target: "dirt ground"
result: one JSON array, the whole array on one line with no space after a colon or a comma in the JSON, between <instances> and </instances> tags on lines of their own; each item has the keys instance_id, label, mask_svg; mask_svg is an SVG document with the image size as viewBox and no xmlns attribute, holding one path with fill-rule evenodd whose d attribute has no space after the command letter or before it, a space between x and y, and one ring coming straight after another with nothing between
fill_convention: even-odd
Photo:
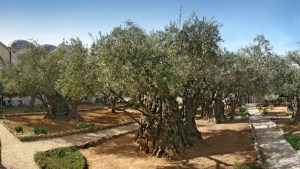
<instances>
[{"instance_id":1,"label":"dirt ground","mask_svg":"<svg viewBox=\"0 0 300 169\"><path fill-rule=\"evenodd\" d=\"M287 134L296 134L300 135L300 123L295 124L293 123L294 119L292 118L288 119L273 119L272 121L276 123L276 125L282 129L283 129L283 131Z\"/></svg>"},{"instance_id":2,"label":"dirt ground","mask_svg":"<svg viewBox=\"0 0 300 169\"><path fill-rule=\"evenodd\" d=\"M288 111L288 108L286 107L276 107L270 106L267 110L268 115L281 116L285 116L287 111Z\"/></svg>"},{"instance_id":3,"label":"dirt ground","mask_svg":"<svg viewBox=\"0 0 300 169\"><path fill-rule=\"evenodd\" d=\"M66 131L70 130L75 129L76 125L81 122L74 120L69 121L61 120L57 120L43 119L44 115L25 115L21 116L6 116L7 123L6 124L12 132L16 126L22 126L25 132L30 132L36 127L47 127L49 133L53 133L62 131ZM99 127L103 127L133 121L130 117L121 112L118 112L114 114L108 109L104 109L97 105L88 104L90 105L80 105L79 110L80 115L85 119L85 123L93 123ZM137 118L140 116L137 112L132 114Z\"/></svg>"},{"instance_id":4,"label":"dirt ground","mask_svg":"<svg viewBox=\"0 0 300 169\"><path fill-rule=\"evenodd\" d=\"M203 120L197 120L197 124L201 133L202 131L203 140L196 145L188 149L188 152L183 154L181 160L172 161L162 158L158 158L149 156L140 152L135 151L137 145L134 141L134 134L131 134L114 139L93 147L80 150L87 160L90 169L119 169L123 168L138 169L142 168L145 169L155 168L160 169L183 168L202 169L206 168L211 169L228 168L232 168L235 162L246 163L251 163L255 161L258 155L256 151L254 151L251 131L247 120L237 120L232 123L217 124L209 123Z\"/></svg>"}]
</instances>

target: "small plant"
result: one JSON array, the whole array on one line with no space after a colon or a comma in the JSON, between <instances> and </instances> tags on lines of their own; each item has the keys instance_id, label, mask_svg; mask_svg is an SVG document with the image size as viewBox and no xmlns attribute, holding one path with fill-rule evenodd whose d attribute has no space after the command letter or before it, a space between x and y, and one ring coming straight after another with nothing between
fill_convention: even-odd
<instances>
[{"instance_id":1,"label":"small plant","mask_svg":"<svg viewBox=\"0 0 300 169\"><path fill-rule=\"evenodd\" d=\"M287 116L292 116L293 114L293 112L292 111L288 111L284 114Z\"/></svg>"},{"instance_id":2,"label":"small plant","mask_svg":"<svg viewBox=\"0 0 300 169\"><path fill-rule=\"evenodd\" d=\"M95 124L85 123L80 123L76 125L76 129L81 129L88 128L86 129L95 128Z\"/></svg>"},{"instance_id":3,"label":"small plant","mask_svg":"<svg viewBox=\"0 0 300 169\"><path fill-rule=\"evenodd\" d=\"M4 109L1 105L0 107L0 113L3 113L4 111Z\"/></svg>"},{"instance_id":4,"label":"small plant","mask_svg":"<svg viewBox=\"0 0 300 169\"><path fill-rule=\"evenodd\" d=\"M247 107L245 106L241 106L239 109L239 111L241 114L248 113Z\"/></svg>"},{"instance_id":5,"label":"small plant","mask_svg":"<svg viewBox=\"0 0 300 169\"><path fill-rule=\"evenodd\" d=\"M295 150L300 150L300 135L289 134L285 136L285 138L291 145Z\"/></svg>"},{"instance_id":6,"label":"small plant","mask_svg":"<svg viewBox=\"0 0 300 169\"><path fill-rule=\"evenodd\" d=\"M50 150L43 152L39 152L34 155L34 159L40 168L56 168L75 169L82 169L86 168L86 162L83 156L82 155L76 148L72 147L73 148L59 148Z\"/></svg>"},{"instance_id":7,"label":"small plant","mask_svg":"<svg viewBox=\"0 0 300 169\"><path fill-rule=\"evenodd\" d=\"M258 108L260 112L264 114L265 115L267 115L267 107L265 107L262 105L261 104L259 108Z\"/></svg>"},{"instance_id":8,"label":"small plant","mask_svg":"<svg viewBox=\"0 0 300 169\"><path fill-rule=\"evenodd\" d=\"M48 128L46 127L35 127L33 130L34 133L37 134L47 134L48 132Z\"/></svg>"},{"instance_id":9,"label":"small plant","mask_svg":"<svg viewBox=\"0 0 300 169\"><path fill-rule=\"evenodd\" d=\"M23 131L23 130L22 126L17 126L16 125L15 130L17 133L22 133Z\"/></svg>"}]
</instances>

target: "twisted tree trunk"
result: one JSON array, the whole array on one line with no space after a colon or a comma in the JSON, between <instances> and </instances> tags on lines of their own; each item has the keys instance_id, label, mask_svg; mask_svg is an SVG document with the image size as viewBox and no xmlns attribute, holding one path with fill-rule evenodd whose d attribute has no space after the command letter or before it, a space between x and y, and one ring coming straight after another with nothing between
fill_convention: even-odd
<instances>
[{"instance_id":1,"label":"twisted tree trunk","mask_svg":"<svg viewBox=\"0 0 300 169\"><path fill-rule=\"evenodd\" d=\"M44 118L49 119L61 119L70 120L72 119L83 120L83 119L79 114L77 110L77 103L76 101L72 101L71 104L71 109L69 106L69 102L66 97L62 96L60 93L56 92L54 94L45 96L47 98L44 98L42 94L37 95L37 98L42 102L44 107L45 107L47 113Z\"/></svg>"},{"instance_id":2,"label":"twisted tree trunk","mask_svg":"<svg viewBox=\"0 0 300 169\"><path fill-rule=\"evenodd\" d=\"M294 122L298 123L299 121L300 123L300 99L298 95L295 96L296 102L296 111L294 117Z\"/></svg>"},{"instance_id":3,"label":"twisted tree trunk","mask_svg":"<svg viewBox=\"0 0 300 169\"><path fill-rule=\"evenodd\" d=\"M138 149L147 153L149 153L158 157L162 157L175 158L187 147L188 143L187 135L183 133L185 133L185 129L179 110L178 105L175 98L171 97L166 98L162 99L152 99L148 97L144 101L144 108L147 114L142 115L141 122L136 138L137 143L139 144Z\"/></svg>"}]
</instances>

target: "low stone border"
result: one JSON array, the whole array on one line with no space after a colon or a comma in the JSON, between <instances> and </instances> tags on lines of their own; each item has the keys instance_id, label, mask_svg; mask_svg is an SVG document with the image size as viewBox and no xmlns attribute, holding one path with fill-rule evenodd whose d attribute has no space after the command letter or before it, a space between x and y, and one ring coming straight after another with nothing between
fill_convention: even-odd
<instances>
[{"instance_id":1,"label":"low stone border","mask_svg":"<svg viewBox=\"0 0 300 169\"><path fill-rule=\"evenodd\" d=\"M88 141L79 145L74 146L78 149L84 149L97 145L101 144L106 141L110 140L126 135L130 133L133 133L137 131L135 130L131 130L133 131L129 131L122 133L117 134L110 137L103 137L99 139L91 141Z\"/></svg>"},{"instance_id":2,"label":"low stone border","mask_svg":"<svg viewBox=\"0 0 300 169\"><path fill-rule=\"evenodd\" d=\"M257 141L257 136L253 125L251 121L250 120L249 118L250 127L252 132L252 135L254 143L254 148L257 153L258 151L258 158L259 162L265 164L266 162L266 158L261 147L259 145Z\"/></svg>"},{"instance_id":3,"label":"low stone border","mask_svg":"<svg viewBox=\"0 0 300 169\"><path fill-rule=\"evenodd\" d=\"M121 123L108 126L102 127L97 127L85 129L75 129L63 132L52 133L48 134L44 134L28 136L15 135L17 134L13 131L11 131L5 123L2 123L15 137L21 141L31 141L41 139L51 138L58 137L66 136L70 135L83 133L92 132L96 131L101 130L109 129L121 126L125 126L133 123L135 122L124 122L126 123Z\"/></svg>"},{"instance_id":4,"label":"low stone border","mask_svg":"<svg viewBox=\"0 0 300 169\"><path fill-rule=\"evenodd\" d=\"M35 112L31 113L0 113L1 116L19 116L34 115L44 115L47 113L45 112Z\"/></svg>"}]
</instances>

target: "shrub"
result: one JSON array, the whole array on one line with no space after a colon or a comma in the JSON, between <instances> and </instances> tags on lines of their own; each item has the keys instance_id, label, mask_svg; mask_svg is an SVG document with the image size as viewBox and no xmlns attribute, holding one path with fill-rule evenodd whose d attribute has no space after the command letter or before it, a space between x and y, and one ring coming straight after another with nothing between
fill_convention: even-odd
<instances>
[{"instance_id":1,"label":"shrub","mask_svg":"<svg viewBox=\"0 0 300 169\"><path fill-rule=\"evenodd\" d=\"M248 113L247 108L246 106L242 106L239 108L239 112L243 114L244 113Z\"/></svg>"},{"instance_id":2,"label":"shrub","mask_svg":"<svg viewBox=\"0 0 300 169\"><path fill-rule=\"evenodd\" d=\"M80 123L76 125L76 129L81 129L88 128L86 129L95 128L95 124L85 123Z\"/></svg>"},{"instance_id":3,"label":"shrub","mask_svg":"<svg viewBox=\"0 0 300 169\"><path fill-rule=\"evenodd\" d=\"M73 148L59 148L50 150L43 152L39 152L34 155L34 159L40 168L55 168L74 169L83 169L86 167L86 163L84 158L82 155L76 148L72 147Z\"/></svg>"},{"instance_id":4,"label":"shrub","mask_svg":"<svg viewBox=\"0 0 300 169\"><path fill-rule=\"evenodd\" d=\"M16 126L15 129L16 132L19 133L23 132L23 130L22 126Z\"/></svg>"},{"instance_id":5,"label":"shrub","mask_svg":"<svg viewBox=\"0 0 300 169\"><path fill-rule=\"evenodd\" d=\"M300 135L289 134L285 136L285 138L291 145L295 150L300 150Z\"/></svg>"},{"instance_id":6,"label":"shrub","mask_svg":"<svg viewBox=\"0 0 300 169\"><path fill-rule=\"evenodd\" d=\"M48 132L48 128L44 127L35 127L33 130L34 133L37 134L47 134Z\"/></svg>"}]
</instances>

